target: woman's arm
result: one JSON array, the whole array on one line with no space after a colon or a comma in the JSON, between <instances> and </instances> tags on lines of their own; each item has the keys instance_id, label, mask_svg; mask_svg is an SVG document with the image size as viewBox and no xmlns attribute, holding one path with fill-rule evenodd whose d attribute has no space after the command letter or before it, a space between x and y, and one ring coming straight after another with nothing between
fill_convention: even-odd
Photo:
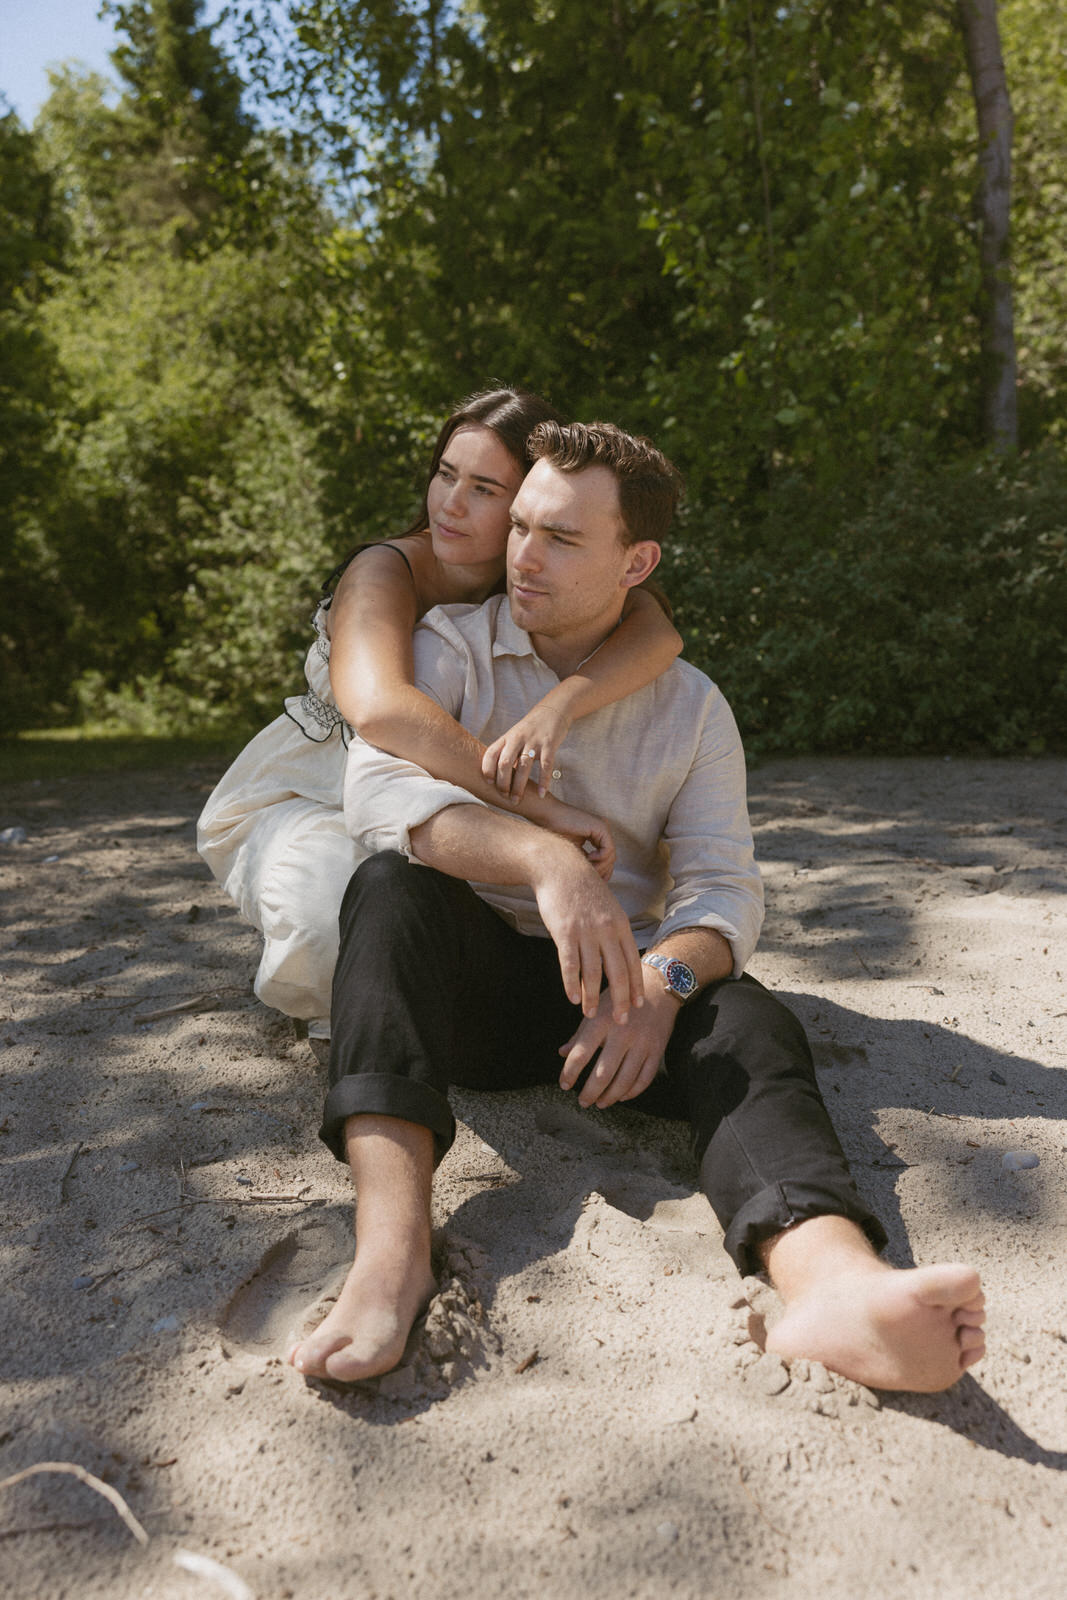
<instances>
[{"instance_id":1,"label":"woman's arm","mask_svg":"<svg viewBox=\"0 0 1067 1600\"><path fill-rule=\"evenodd\" d=\"M631 592L619 626L582 666L580 670L554 687L516 724L486 749L481 772L495 783L499 794L522 801L535 761L539 766L538 792L543 798L548 791L558 751L574 720L621 699L652 682L670 666L681 651L683 642L659 600L641 587Z\"/></svg>"},{"instance_id":2,"label":"woman's arm","mask_svg":"<svg viewBox=\"0 0 1067 1600\"><path fill-rule=\"evenodd\" d=\"M504 808L576 841L592 843L592 861L603 877L609 877L615 860L610 832L601 820L532 790L522 798L505 798L482 770L485 746L414 685L413 630L423 609L412 572L394 549L366 550L345 570L329 610L330 680L335 702L347 722L369 743L423 768L436 778L456 784L487 803Z\"/></svg>"}]
</instances>

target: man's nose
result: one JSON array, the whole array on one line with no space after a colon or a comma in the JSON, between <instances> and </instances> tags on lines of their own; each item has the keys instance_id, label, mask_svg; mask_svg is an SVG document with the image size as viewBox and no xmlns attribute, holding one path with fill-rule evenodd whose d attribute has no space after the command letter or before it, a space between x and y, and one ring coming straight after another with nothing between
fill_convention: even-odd
<instances>
[{"instance_id":1,"label":"man's nose","mask_svg":"<svg viewBox=\"0 0 1067 1600\"><path fill-rule=\"evenodd\" d=\"M515 543L512 553L512 563L518 570L530 572L537 569L539 565L539 560L535 543L529 534L515 535Z\"/></svg>"}]
</instances>

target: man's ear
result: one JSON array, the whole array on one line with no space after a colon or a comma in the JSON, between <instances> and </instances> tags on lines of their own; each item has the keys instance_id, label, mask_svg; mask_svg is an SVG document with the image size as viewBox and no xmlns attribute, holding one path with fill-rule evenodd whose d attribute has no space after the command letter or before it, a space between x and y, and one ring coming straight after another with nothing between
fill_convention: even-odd
<instances>
[{"instance_id":1,"label":"man's ear","mask_svg":"<svg viewBox=\"0 0 1067 1600\"><path fill-rule=\"evenodd\" d=\"M627 561L621 581L622 587L627 588L638 586L648 578L660 562L662 552L659 544L650 540L636 542L627 548Z\"/></svg>"}]
</instances>

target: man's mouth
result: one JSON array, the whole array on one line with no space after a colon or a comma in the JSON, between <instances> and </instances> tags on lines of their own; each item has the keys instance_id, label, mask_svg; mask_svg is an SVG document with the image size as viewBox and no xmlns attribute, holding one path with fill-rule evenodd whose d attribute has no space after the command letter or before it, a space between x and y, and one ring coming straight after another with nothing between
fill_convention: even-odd
<instances>
[{"instance_id":1,"label":"man's mouth","mask_svg":"<svg viewBox=\"0 0 1067 1600\"><path fill-rule=\"evenodd\" d=\"M546 592L515 581L512 586L512 593L521 600L531 600L544 597Z\"/></svg>"}]
</instances>

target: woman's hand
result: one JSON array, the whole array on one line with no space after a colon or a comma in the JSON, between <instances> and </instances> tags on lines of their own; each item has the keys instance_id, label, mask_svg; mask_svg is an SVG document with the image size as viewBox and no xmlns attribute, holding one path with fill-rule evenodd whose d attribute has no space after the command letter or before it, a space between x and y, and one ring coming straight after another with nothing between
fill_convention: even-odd
<instances>
[{"instance_id":1,"label":"woman's hand","mask_svg":"<svg viewBox=\"0 0 1067 1600\"><path fill-rule=\"evenodd\" d=\"M487 748L482 764L483 777L494 783L500 794L517 802L522 798L536 763L539 769L537 788L542 798L548 793L552 777L557 776L555 767L556 755L569 731L572 718L555 708L544 699L531 708L529 712Z\"/></svg>"},{"instance_id":2,"label":"woman's hand","mask_svg":"<svg viewBox=\"0 0 1067 1600\"><path fill-rule=\"evenodd\" d=\"M546 799L543 811L537 820L539 825L569 840L578 846L603 880L610 880L615 864L615 847L609 827L602 819L549 795Z\"/></svg>"}]
</instances>

